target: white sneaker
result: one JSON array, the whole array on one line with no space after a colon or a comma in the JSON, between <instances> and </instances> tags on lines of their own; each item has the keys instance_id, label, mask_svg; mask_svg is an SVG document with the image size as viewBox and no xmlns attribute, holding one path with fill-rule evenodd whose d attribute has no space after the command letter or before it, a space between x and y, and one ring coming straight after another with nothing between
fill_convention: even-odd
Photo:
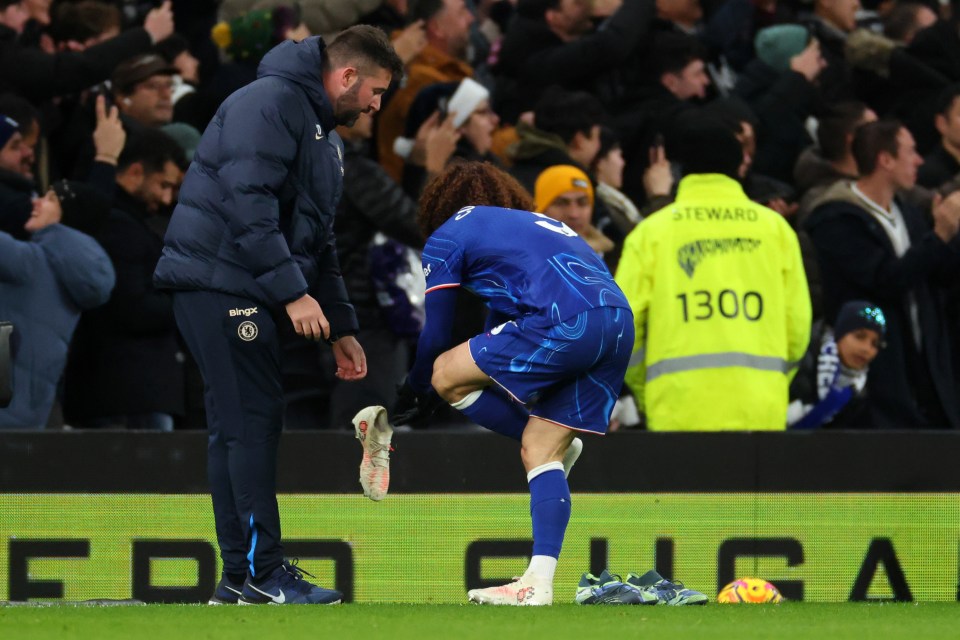
<instances>
[{"instance_id":1,"label":"white sneaker","mask_svg":"<svg viewBox=\"0 0 960 640\"><path fill-rule=\"evenodd\" d=\"M525 606L543 606L552 605L553 598L552 593L552 585L524 576L504 586L470 590L468 594L469 601L479 604Z\"/></svg>"},{"instance_id":2,"label":"white sneaker","mask_svg":"<svg viewBox=\"0 0 960 640\"><path fill-rule=\"evenodd\" d=\"M352 420L357 438L363 446L363 456L360 466L360 481L365 496L376 502L384 499L388 491L390 478L389 461L390 446L393 430L388 421L386 409L381 406L370 406L358 412Z\"/></svg>"},{"instance_id":3,"label":"white sneaker","mask_svg":"<svg viewBox=\"0 0 960 640\"><path fill-rule=\"evenodd\" d=\"M583 444L582 440L578 438L574 438L571 442L562 460L565 478L569 476L570 472L580 456L583 448Z\"/></svg>"}]
</instances>

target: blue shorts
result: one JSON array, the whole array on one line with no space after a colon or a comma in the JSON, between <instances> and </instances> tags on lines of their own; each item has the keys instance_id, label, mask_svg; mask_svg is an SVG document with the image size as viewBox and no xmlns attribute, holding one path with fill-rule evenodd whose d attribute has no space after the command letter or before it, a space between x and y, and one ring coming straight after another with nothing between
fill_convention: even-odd
<instances>
[{"instance_id":1,"label":"blue shorts","mask_svg":"<svg viewBox=\"0 0 960 640\"><path fill-rule=\"evenodd\" d=\"M527 318L509 322L471 339L469 345L472 357L479 368L518 401L530 407L531 415L574 430L605 434L611 413L620 393L634 341L633 317L627 308L602 307L589 310L557 324L544 324L540 318Z\"/></svg>"}]
</instances>

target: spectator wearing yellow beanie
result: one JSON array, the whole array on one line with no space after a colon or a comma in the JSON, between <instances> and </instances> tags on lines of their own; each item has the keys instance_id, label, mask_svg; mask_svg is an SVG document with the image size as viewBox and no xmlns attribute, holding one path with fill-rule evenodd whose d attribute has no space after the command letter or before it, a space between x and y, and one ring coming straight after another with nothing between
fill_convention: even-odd
<instances>
[{"instance_id":1,"label":"spectator wearing yellow beanie","mask_svg":"<svg viewBox=\"0 0 960 640\"><path fill-rule=\"evenodd\" d=\"M535 183L534 196L536 211L564 223L576 232L596 252L602 256L614 248L614 243L595 227L591 223L594 200L594 189L588 176L580 169L572 165L555 165L541 172Z\"/></svg>"}]
</instances>

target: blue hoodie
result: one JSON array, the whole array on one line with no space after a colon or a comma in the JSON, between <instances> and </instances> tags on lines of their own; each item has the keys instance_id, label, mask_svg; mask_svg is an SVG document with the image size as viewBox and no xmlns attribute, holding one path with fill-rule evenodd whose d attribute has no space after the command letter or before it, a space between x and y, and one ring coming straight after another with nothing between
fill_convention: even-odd
<instances>
[{"instance_id":1,"label":"blue hoodie","mask_svg":"<svg viewBox=\"0 0 960 640\"><path fill-rule=\"evenodd\" d=\"M335 334L357 331L356 317L347 297L335 251L333 221L342 189L343 143L335 131L334 111L322 83L321 66L325 45L318 36L296 43L288 40L268 52L259 66L257 80L234 93L223 103L203 135L181 189L179 201L166 234L164 250L153 277L157 288L215 291L244 297L278 310L308 292L318 298Z\"/></svg>"},{"instance_id":2,"label":"blue hoodie","mask_svg":"<svg viewBox=\"0 0 960 640\"><path fill-rule=\"evenodd\" d=\"M13 365L13 398L9 407L0 410L0 428L43 428L47 422L66 360L68 347L81 312L103 304L108 300L115 282L115 274L109 257L94 239L76 230L57 224L36 232L29 242L17 240L0 231L0 320L10 321L15 325L12 337Z\"/></svg>"}]
</instances>

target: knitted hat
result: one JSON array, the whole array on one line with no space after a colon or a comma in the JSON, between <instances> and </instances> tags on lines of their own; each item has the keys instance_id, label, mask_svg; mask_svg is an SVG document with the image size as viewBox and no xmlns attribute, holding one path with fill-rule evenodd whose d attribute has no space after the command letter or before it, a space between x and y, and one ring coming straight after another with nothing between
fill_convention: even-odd
<instances>
[{"instance_id":1,"label":"knitted hat","mask_svg":"<svg viewBox=\"0 0 960 640\"><path fill-rule=\"evenodd\" d=\"M775 70L780 72L787 71L790 67L791 58L802 52L809 43L810 35L805 27L794 24L785 24L768 27L759 31L756 36L754 42L757 58Z\"/></svg>"},{"instance_id":2,"label":"knitted hat","mask_svg":"<svg viewBox=\"0 0 960 640\"><path fill-rule=\"evenodd\" d=\"M558 196L570 191L579 191L587 194L592 208L594 200L594 192L592 184L587 175L580 169L571 165L555 165L541 172L536 181L534 198L536 211L542 213L549 207Z\"/></svg>"},{"instance_id":3,"label":"knitted hat","mask_svg":"<svg viewBox=\"0 0 960 640\"><path fill-rule=\"evenodd\" d=\"M0 148L4 147L10 139L19 129L19 123L8 116L0 115Z\"/></svg>"},{"instance_id":4,"label":"knitted hat","mask_svg":"<svg viewBox=\"0 0 960 640\"><path fill-rule=\"evenodd\" d=\"M247 12L228 22L221 22L215 25L211 31L211 38L216 45L223 50L234 60L249 60L258 61L272 48L284 40L288 31L300 24L301 20L298 4L291 6L278 6L271 10L264 9Z\"/></svg>"},{"instance_id":5,"label":"knitted hat","mask_svg":"<svg viewBox=\"0 0 960 640\"><path fill-rule=\"evenodd\" d=\"M185 123L177 122L172 122L161 126L161 130L177 142L183 150L188 162L192 161L197 147L201 139L201 133L194 127Z\"/></svg>"},{"instance_id":6,"label":"knitted hat","mask_svg":"<svg viewBox=\"0 0 960 640\"><path fill-rule=\"evenodd\" d=\"M863 328L872 330L878 333L881 341L884 339L887 325L883 311L877 306L869 302L860 300L846 302L841 308L834 327L834 337L837 342L845 335L855 330Z\"/></svg>"},{"instance_id":7,"label":"knitted hat","mask_svg":"<svg viewBox=\"0 0 960 640\"><path fill-rule=\"evenodd\" d=\"M668 140L667 156L681 164L683 175L698 174L721 174L736 179L744 158L742 147L735 134L724 122L714 117L706 116L696 110L677 119L676 135Z\"/></svg>"}]
</instances>

